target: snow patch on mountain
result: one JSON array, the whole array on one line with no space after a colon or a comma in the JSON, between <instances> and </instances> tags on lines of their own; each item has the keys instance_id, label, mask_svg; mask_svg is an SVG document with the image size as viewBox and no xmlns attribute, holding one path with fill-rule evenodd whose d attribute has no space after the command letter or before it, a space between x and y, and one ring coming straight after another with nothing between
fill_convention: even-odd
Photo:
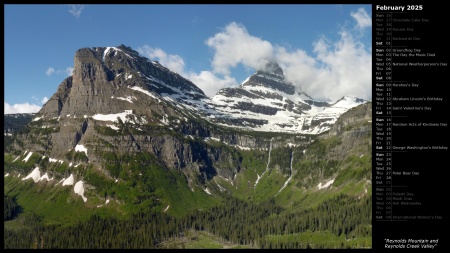
<instances>
[{"instance_id":1,"label":"snow patch on mountain","mask_svg":"<svg viewBox=\"0 0 450 253\"><path fill-rule=\"evenodd\" d=\"M219 188L220 192L226 191L225 190L221 185L216 182L216 184Z\"/></svg>"},{"instance_id":2,"label":"snow patch on mountain","mask_svg":"<svg viewBox=\"0 0 450 253\"><path fill-rule=\"evenodd\" d=\"M297 147L299 145L297 144L296 144L288 142L286 145L291 148L293 147Z\"/></svg>"},{"instance_id":3,"label":"snow patch on mountain","mask_svg":"<svg viewBox=\"0 0 450 253\"><path fill-rule=\"evenodd\" d=\"M126 122L127 121L126 116L130 114L132 114L132 110L125 110L124 112L115 114L95 114L95 115L91 117L96 120L102 121L106 121L117 122L117 118L119 118L124 122Z\"/></svg>"},{"instance_id":4,"label":"snow patch on mountain","mask_svg":"<svg viewBox=\"0 0 450 253\"><path fill-rule=\"evenodd\" d=\"M39 181L40 177L40 172L39 167L36 167L29 175L22 179L22 181L26 180L30 178L32 178L35 183L37 183Z\"/></svg>"},{"instance_id":5,"label":"snow patch on mountain","mask_svg":"<svg viewBox=\"0 0 450 253\"><path fill-rule=\"evenodd\" d=\"M113 98L126 101L130 103L133 103L132 99L136 99L135 100L137 99L133 96L121 97L117 97L111 96L111 98Z\"/></svg>"},{"instance_id":6,"label":"snow patch on mountain","mask_svg":"<svg viewBox=\"0 0 450 253\"><path fill-rule=\"evenodd\" d=\"M114 53L118 51L122 52L123 53L127 56L132 59L134 59L134 58L126 53L122 50L116 47L107 47L103 53L103 61L105 61L105 57L112 52Z\"/></svg>"},{"instance_id":7,"label":"snow patch on mountain","mask_svg":"<svg viewBox=\"0 0 450 253\"><path fill-rule=\"evenodd\" d=\"M346 110L366 102L356 98L348 97L344 97L331 105L324 102L310 100L310 98L303 94L294 94L292 95L266 87L245 86L240 88L255 92L249 97L242 96L238 97L234 96L226 96L219 93L213 97L206 103L217 111L213 114L210 110L206 112L207 119L223 126L230 126L229 122L230 118L238 120L243 124L237 125L231 127L256 131L273 132L284 132L308 134L319 134L328 130ZM254 98L262 94L273 94L266 97ZM251 124L256 120L261 122L255 125ZM219 120L224 118L225 122Z\"/></svg>"},{"instance_id":8,"label":"snow patch on mountain","mask_svg":"<svg viewBox=\"0 0 450 253\"><path fill-rule=\"evenodd\" d=\"M21 161L23 161L27 162L29 158L30 158L33 153L34 152L29 152L27 156Z\"/></svg>"},{"instance_id":9,"label":"snow patch on mountain","mask_svg":"<svg viewBox=\"0 0 450 253\"><path fill-rule=\"evenodd\" d=\"M130 89L138 91L143 93L159 101L162 101L152 93L146 90L145 90L142 88L135 86L131 87L129 87Z\"/></svg>"},{"instance_id":10,"label":"snow patch on mountain","mask_svg":"<svg viewBox=\"0 0 450 253\"><path fill-rule=\"evenodd\" d=\"M114 130L119 130L119 128L113 125L105 125L107 126Z\"/></svg>"},{"instance_id":11,"label":"snow patch on mountain","mask_svg":"<svg viewBox=\"0 0 450 253\"><path fill-rule=\"evenodd\" d=\"M15 162L19 157L20 159L20 155L16 157L12 162Z\"/></svg>"},{"instance_id":12,"label":"snow patch on mountain","mask_svg":"<svg viewBox=\"0 0 450 253\"><path fill-rule=\"evenodd\" d=\"M203 140L206 142L211 141L221 142L221 140L217 138L213 137L207 137Z\"/></svg>"},{"instance_id":13,"label":"snow patch on mountain","mask_svg":"<svg viewBox=\"0 0 450 253\"><path fill-rule=\"evenodd\" d=\"M88 201L87 200L87 199L84 195L84 188L83 183L81 180L77 182L74 187L74 192L82 197L84 202Z\"/></svg>"},{"instance_id":14,"label":"snow patch on mountain","mask_svg":"<svg viewBox=\"0 0 450 253\"><path fill-rule=\"evenodd\" d=\"M87 149L88 148L84 147L84 145L77 144L75 147L75 151L78 152L84 152L86 155L87 157Z\"/></svg>"},{"instance_id":15,"label":"snow patch on mountain","mask_svg":"<svg viewBox=\"0 0 450 253\"><path fill-rule=\"evenodd\" d=\"M60 162L61 164L65 161L61 160L60 160L52 158L49 157L49 162L53 162L51 163L56 162Z\"/></svg>"},{"instance_id":16,"label":"snow patch on mountain","mask_svg":"<svg viewBox=\"0 0 450 253\"><path fill-rule=\"evenodd\" d=\"M47 173L47 172L42 176L40 177L38 181L41 181L45 179L45 180L49 181L53 179L54 178L50 179L49 177Z\"/></svg>"},{"instance_id":17,"label":"snow patch on mountain","mask_svg":"<svg viewBox=\"0 0 450 253\"><path fill-rule=\"evenodd\" d=\"M235 148L242 150L253 150L253 148L247 147L236 145L230 145L233 146Z\"/></svg>"},{"instance_id":18,"label":"snow patch on mountain","mask_svg":"<svg viewBox=\"0 0 450 253\"><path fill-rule=\"evenodd\" d=\"M29 178L32 178L35 183L36 183L42 180L46 179L47 181L51 180L53 180L49 178L47 173L46 173L42 176L40 176L40 171L38 167L36 167L35 170L34 170L25 178L21 180L25 180Z\"/></svg>"},{"instance_id":19,"label":"snow patch on mountain","mask_svg":"<svg viewBox=\"0 0 450 253\"><path fill-rule=\"evenodd\" d=\"M105 204L99 205L97 205L97 208L104 206L102 205L106 205L111 201L108 199L106 199Z\"/></svg>"},{"instance_id":20,"label":"snow patch on mountain","mask_svg":"<svg viewBox=\"0 0 450 253\"><path fill-rule=\"evenodd\" d=\"M167 115L163 115L163 119L162 117L161 122L163 125L169 125L170 123L168 119L168 116Z\"/></svg>"},{"instance_id":21,"label":"snow patch on mountain","mask_svg":"<svg viewBox=\"0 0 450 253\"><path fill-rule=\"evenodd\" d=\"M334 179L333 179L331 180L330 180L323 185L321 184L323 183L319 183L317 187L319 188L319 190L324 188L328 188L334 181Z\"/></svg>"},{"instance_id":22,"label":"snow patch on mountain","mask_svg":"<svg viewBox=\"0 0 450 253\"><path fill-rule=\"evenodd\" d=\"M69 174L71 175L66 179L64 180L62 184L63 186L68 185L73 185L74 181L74 177L73 174Z\"/></svg>"},{"instance_id":23,"label":"snow patch on mountain","mask_svg":"<svg viewBox=\"0 0 450 253\"><path fill-rule=\"evenodd\" d=\"M206 188L204 190L208 195L212 195L212 193L208 190L210 189Z\"/></svg>"},{"instance_id":24,"label":"snow patch on mountain","mask_svg":"<svg viewBox=\"0 0 450 253\"><path fill-rule=\"evenodd\" d=\"M63 178L56 184L55 185L55 186L61 183L66 179L64 178Z\"/></svg>"}]
</instances>

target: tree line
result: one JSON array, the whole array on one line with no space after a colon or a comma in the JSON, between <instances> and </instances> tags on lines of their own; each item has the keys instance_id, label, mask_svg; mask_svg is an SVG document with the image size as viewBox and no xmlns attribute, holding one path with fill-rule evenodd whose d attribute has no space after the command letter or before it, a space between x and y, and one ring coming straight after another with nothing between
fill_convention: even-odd
<instances>
[{"instance_id":1,"label":"tree line","mask_svg":"<svg viewBox=\"0 0 450 253\"><path fill-rule=\"evenodd\" d=\"M173 217L165 213L147 212L140 212L133 215L128 219L120 219L109 217L92 216L86 221L71 226L55 225L44 225L37 216L29 214L17 217L22 225L20 229L4 229L4 242L5 248L57 248L66 249L75 248L79 249L98 248L123 248L144 249L159 248L162 243L173 238L180 238L184 236L184 231L189 230L207 231L217 236L224 242L261 248L310 248L312 243L302 242L295 236L289 236L306 232L327 233L335 237L344 238L339 242L314 242L313 247L327 247L340 248L349 246L345 242L352 238L371 237L371 223L372 209L370 196L359 199L345 195L339 195L326 201L314 208L299 210L286 210L276 205L273 199L259 203L245 201L229 196L224 195L224 202L207 210L199 210L181 217ZM13 204L8 200L8 206L5 197L5 218L7 210L12 210ZM272 236L277 236L275 241Z\"/></svg>"}]
</instances>

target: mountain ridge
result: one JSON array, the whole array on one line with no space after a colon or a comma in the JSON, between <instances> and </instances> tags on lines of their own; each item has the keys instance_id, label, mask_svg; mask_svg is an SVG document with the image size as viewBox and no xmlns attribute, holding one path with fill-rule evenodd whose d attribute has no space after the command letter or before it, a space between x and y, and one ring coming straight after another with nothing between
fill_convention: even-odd
<instances>
[{"instance_id":1,"label":"mountain ridge","mask_svg":"<svg viewBox=\"0 0 450 253\"><path fill-rule=\"evenodd\" d=\"M122 151L138 151L149 150L158 157L162 155L154 145L160 144L147 144L148 140L155 139L151 136L139 137L145 133L150 134L150 129L159 128L166 129L161 131L162 136L180 134L185 139L201 138L205 141L217 139L228 145L245 148L268 148L268 142L263 144L254 137L248 137L248 133L265 132L295 134L319 134L328 130L342 113L355 106L367 102L356 98L344 97L332 104L315 100L306 94L296 92L293 84L286 81L281 68L276 62L270 61L264 71L257 71L238 87L222 89L211 100L193 83L156 62L140 56L137 52L121 44L119 47L99 47L78 49L75 54L73 75L65 79L32 121L40 129L34 131L46 134L38 138L46 138L44 142L35 142L23 137L15 145L16 149L26 147L58 159L66 159L69 152L79 145L86 145L94 139L105 139L99 133L119 133L127 135L126 144L120 144ZM176 159L159 157L172 167L179 168L187 157L181 158L176 155ZM101 161L101 158L86 154L91 161ZM193 146L187 145L186 150L193 150ZM230 136L226 131L235 131ZM205 152L202 157L208 156Z\"/></svg>"},{"instance_id":2,"label":"mountain ridge","mask_svg":"<svg viewBox=\"0 0 450 253\"><path fill-rule=\"evenodd\" d=\"M61 115L86 114L100 113L104 114L121 113L118 105L107 101L108 97L119 99L133 103L133 96L125 87L145 94L151 99L171 104L175 109L180 108L193 115L200 115L212 123L252 131L265 131L316 134L326 131L337 118L348 109L352 107L368 101L356 98L352 99L353 104L346 104L343 108L335 105L342 99L350 101L350 97L344 97L332 104L322 101L315 100L303 92L296 92L294 85L285 80L282 69L276 62L270 61L267 66L265 71L257 71L238 87L221 89L215 96L209 98L193 83L174 72L149 59L139 56L137 52L128 47L122 45L118 47L103 47L85 48L77 50L74 61L75 68L73 76L66 78L55 93L44 106L38 114L48 118L60 117ZM66 102L69 91L72 95L70 100ZM88 100L91 96L101 99ZM64 106L65 102L76 106ZM130 106L120 106L126 108Z\"/></svg>"},{"instance_id":3,"label":"mountain ridge","mask_svg":"<svg viewBox=\"0 0 450 253\"><path fill-rule=\"evenodd\" d=\"M328 130L341 114L353 107L368 102L362 99L345 96L331 104L323 101L319 101L312 98L304 92L298 92L293 84L287 81L280 66L275 62L269 62L266 68L274 72L262 71L257 71L243 82L240 86L233 88L226 88L221 90L206 103L223 114L210 115L211 121L224 125L231 125L240 129L250 128L257 131L280 132L298 133L305 134L319 134Z\"/></svg>"}]
</instances>

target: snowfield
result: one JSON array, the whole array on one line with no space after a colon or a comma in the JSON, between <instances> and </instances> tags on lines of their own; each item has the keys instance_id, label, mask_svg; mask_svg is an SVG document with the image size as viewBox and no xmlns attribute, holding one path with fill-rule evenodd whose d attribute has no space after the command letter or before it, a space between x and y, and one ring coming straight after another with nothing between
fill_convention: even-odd
<instances>
[{"instance_id":1,"label":"snowfield","mask_svg":"<svg viewBox=\"0 0 450 253\"><path fill-rule=\"evenodd\" d=\"M123 122L126 122L127 121L126 116L130 114L132 114L132 110L126 110L122 113L112 114L96 114L92 116L93 119L101 121L106 121L117 122L117 118L119 117Z\"/></svg>"},{"instance_id":2,"label":"snowfield","mask_svg":"<svg viewBox=\"0 0 450 253\"><path fill-rule=\"evenodd\" d=\"M333 180L331 180L327 182L323 185L321 184L323 183L319 183L317 187L320 189L327 188L334 182L334 178Z\"/></svg>"},{"instance_id":3,"label":"snowfield","mask_svg":"<svg viewBox=\"0 0 450 253\"><path fill-rule=\"evenodd\" d=\"M40 179L40 171L39 167L36 167L29 175L22 179L22 181L26 180L30 178L32 178L35 183L37 183Z\"/></svg>"},{"instance_id":4,"label":"snowfield","mask_svg":"<svg viewBox=\"0 0 450 253\"><path fill-rule=\"evenodd\" d=\"M77 152L84 152L86 155L87 157L87 148L84 147L84 145L78 145L80 144L76 145L75 150Z\"/></svg>"},{"instance_id":5,"label":"snowfield","mask_svg":"<svg viewBox=\"0 0 450 253\"><path fill-rule=\"evenodd\" d=\"M87 200L87 199L84 195L84 190L83 183L81 180L77 182L74 187L74 192L82 197L84 202L88 201Z\"/></svg>"},{"instance_id":6,"label":"snowfield","mask_svg":"<svg viewBox=\"0 0 450 253\"><path fill-rule=\"evenodd\" d=\"M29 152L27 156L21 161L23 161L27 162L28 160L31 156L33 152Z\"/></svg>"},{"instance_id":7,"label":"snowfield","mask_svg":"<svg viewBox=\"0 0 450 253\"><path fill-rule=\"evenodd\" d=\"M64 180L62 184L63 186L68 185L73 185L74 181L74 177L72 173L68 178Z\"/></svg>"},{"instance_id":8,"label":"snowfield","mask_svg":"<svg viewBox=\"0 0 450 253\"><path fill-rule=\"evenodd\" d=\"M207 193L207 194L212 195L212 194L207 187L206 189L203 190Z\"/></svg>"}]
</instances>

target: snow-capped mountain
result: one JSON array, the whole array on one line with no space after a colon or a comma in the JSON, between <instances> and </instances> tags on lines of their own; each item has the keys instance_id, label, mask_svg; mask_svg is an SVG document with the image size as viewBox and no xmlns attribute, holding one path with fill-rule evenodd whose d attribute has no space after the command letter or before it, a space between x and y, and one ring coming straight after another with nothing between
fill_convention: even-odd
<instances>
[{"instance_id":1,"label":"snow-capped mountain","mask_svg":"<svg viewBox=\"0 0 450 253\"><path fill-rule=\"evenodd\" d=\"M272 132L283 132L307 134L318 134L328 130L338 118L343 113L349 109L365 102L364 100L351 97L344 97L331 104L313 99L305 93L301 92L297 92L294 85L286 81L282 70L276 62L269 62L265 71L258 71L242 83L239 87L222 89L216 95L206 102L209 106L215 109L216 113L211 113L207 118L211 121L222 125L257 131Z\"/></svg>"},{"instance_id":2,"label":"snow-capped mountain","mask_svg":"<svg viewBox=\"0 0 450 253\"><path fill-rule=\"evenodd\" d=\"M115 115L133 110L142 111L142 106L147 107L151 103L156 103L163 106L170 105L182 115L188 116L201 117L214 124L251 131L296 133L301 134L319 134L328 130L342 113L353 107L365 102L361 99L350 97L344 97L332 104L314 99L302 92L298 92L293 84L286 81L282 70L276 62L269 62L264 71L257 71L238 87L221 89L214 97L209 98L193 83L156 62L140 56L137 52L128 47L122 45L118 47L99 47L91 49L85 48L77 51L75 59L75 69L73 77L64 81L65 82L39 113L40 117L53 118L79 114L88 117L98 114L106 114ZM163 109L161 121L165 125L168 115ZM141 104L141 108L136 109L137 103ZM71 95L67 96L69 87ZM141 101L137 102L138 98L138 93ZM111 99L117 102L111 104ZM68 103L72 106L63 106ZM85 87L90 83L91 87Z\"/></svg>"}]
</instances>

